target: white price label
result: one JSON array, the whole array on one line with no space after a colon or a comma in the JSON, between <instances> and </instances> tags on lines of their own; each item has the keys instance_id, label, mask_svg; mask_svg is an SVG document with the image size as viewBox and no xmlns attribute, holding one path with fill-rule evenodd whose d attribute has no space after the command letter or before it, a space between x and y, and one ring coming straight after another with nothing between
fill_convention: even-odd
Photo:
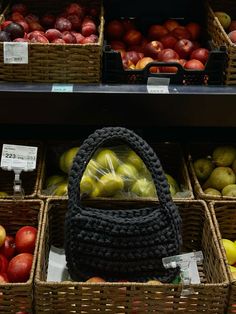
<instances>
[{"instance_id":1,"label":"white price label","mask_svg":"<svg viewBox=\"0 0 236 314\"><path fill-rule=\"evenodd\" d=\"M4 42L4 47L3 45L4 53L4 64L28 64L28 43L26 42Z\"/></svg>"},{"instance_id":2,"label":"white price label","mask_svg":"<svg viewBox=\"0 0 236 314\"><path fill-rule=\"evenodd\" d=\"M158 86L152 85L147 85L147 90L149 94L169 94L169 90L168 86L160 85L159 86L157 85Z\"/></svg>"},{"instance_id":3,"label":"white price label","mask_svg":"<svg viewBox=\"0 0 236 314\"><path fill-rule=\"evenodd\" d=\"M31 171L35 169L36 167L37 156L37 152L38 148L36 147L19 145L3 144L1 160L1 168L9 170L17 169L21 169L25 171Z\"/></svg>"},{"instance_id":4,"label":"white price label","mask_svg":"<svg viewBox=\"0 0 236 314\"><path fill-rule=\"evenodd\" d=\"M52 92L73 92L73 84L53 84L52 87Z\"/></svg>"}]
</instances>

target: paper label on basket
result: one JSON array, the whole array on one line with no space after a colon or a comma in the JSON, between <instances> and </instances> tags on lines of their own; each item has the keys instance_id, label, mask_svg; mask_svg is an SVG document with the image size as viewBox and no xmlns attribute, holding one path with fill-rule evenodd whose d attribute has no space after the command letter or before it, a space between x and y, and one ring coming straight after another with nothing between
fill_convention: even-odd
<instances>
[{"instance_id":1,"label":"paper label on basket","mask_svg":"<svg viewBox=\"0 0 236 314\"><path fill-rule=\"evenodd\" d=\"M169 94L169 87L170 79L168 78L163 78L149 77L147 83L147 92L153 94Z\"/></svg>"},{"instance_id":2,"label":"paper label on basket","mask_svg":"<svg viewBox=\"0 0 236 314\"><path fill-rule=\"evenodd\" d=\"M28 64L28 43L26 42L4 42L3 49L4 49L3 54L4 52L4 64Z\"/></svg>"},{"instance_id":3,"label":"paper label on basket","mask_svg":"<svg viewBox=\"0 0 236 314\"><path fill-rule=\"evenodd\" d=\"M3 144L2 150L1 163L1 168L5 169L6 170L21 169L25 171L31 171L35 169L36 167L37 155L38 147L29 146L17 145L7 144Z\"/></svg>"},{"instance_id":4,"label":"paper label on basket","mask_svg":"<svg viewBox=\"0 0 236 314\"><path fill-rule=\"evenodd\" d=\"M66 260L65 253L64 249L60 249L53 246L51 246L49 254L48 270L47 277L47 281L61 282L62 281L70 280L69 274L66 265Z\"/></svg>"},{"instance_id":5,"label":"paper label on basket","mask_svg":"<svg viewBox=\"0 0 236 314\"><path fill-rule=\"evenodd\" d=\"M57 83L59 84L53 84L52 87L52 92L73 92L73 84L61 84Z\"/></svg>"}]
</instances>

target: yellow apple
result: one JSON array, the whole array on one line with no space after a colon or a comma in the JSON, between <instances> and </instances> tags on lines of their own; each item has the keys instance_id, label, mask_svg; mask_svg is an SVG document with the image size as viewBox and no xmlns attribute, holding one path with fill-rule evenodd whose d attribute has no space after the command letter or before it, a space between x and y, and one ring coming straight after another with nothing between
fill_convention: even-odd
<instances>
[{"instance_id":1,"label":"yellow apple","mask_svg":"<svg viewBox=\"0 0 236 314\"><path fill-rule=\"evenodd\" d=\"M114 173L108 173L100 177L98 183L98 187L101 196L113 196L124 188L124 182L122 178L118 175Z\"/></svg>"},{"instance_id":2,"label":"yellow apple","mask_svg":"<svg viewBox=\"0 0 236 314\"><path fill-rule=\"evenodd\" d=\"M142 178L140 179L139 179L132 185L131 192L135 194L140 197L156 197L156 190L153 182L146 179L147 178Z\"/></svg>"},{"instance_id":3,"label":"yellow apple","mask_svg":"<svg viewBox=\"0 0 236 314\"><path fill-rule=\"evenodd\" d=\"M221 240L223 245L223 246L225 250L227 261L229 265L232 265L236 263L236 246L234 242L228 239L223 239Z\"/></svg>"},{"instance_id":4,"label":"yellow apple","mask_svg":"<svg viewBox=\"0 0 236 314\"><path fill-rule=\"evenodd\" d=\"M126 161L131 164L139 171L144 168L145 165L144 164L143 160L132 150L131 149L128 153Z\"/></svg>"},{"instance_id":5,"label":"yellow apple","mask_svg":"<svg viewBox=\"0 0 236 314\"><path fill-rule=\"evenodd\" d=\"M2 246L5 240L6 236L6 232L5 228L1 225L0 226L0 248Z\"/></svg>"},{"instance_id":6,"label":"yellow apple","mask_svg":"<svg viewBox=\"0 0 236 314\"><path fill-rule=\"evenodd\" d=\"M80 188L81 194L83 194L90 195L93 191L95 187L95 180L89 176L87 175L83 175L83 176L80 183Z\"/></svg>"},{"instance_id":7,"label":"yellow apple","mask_svg":"<svg viewBox=\"0 0 236 314\"><path fill-rule=\"evenodd\" d=\"M139 175L139 174L136 168L131 164L121 163L116 170L116 174L120 175L124 181L126 188L130 186L132 184L138 179Z\"/></svg>"}]
</instances>

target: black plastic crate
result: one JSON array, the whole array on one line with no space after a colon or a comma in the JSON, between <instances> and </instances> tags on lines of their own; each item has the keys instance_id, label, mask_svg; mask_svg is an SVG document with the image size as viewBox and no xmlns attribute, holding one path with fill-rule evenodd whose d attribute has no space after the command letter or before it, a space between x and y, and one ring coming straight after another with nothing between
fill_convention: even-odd
<instances>
[{"instance_id":1,"label":"black plastic crate","mask_svg":"<svg viewBox=\"0 0 236 314\"><path fill-rule=\"evenodd\" d=\"M113 50L108 43L104 40L103 57L103 82L113 84L117 83L124 84L147 84L148 77L166 78L170 78L170 84L199 85L220 85L224 84L224 79L227 55L225 47L216 48L213 46L208 34L206 32L201 39L201 46L210 49L209 58L203 71L189 70L185 69L178 63L161 62L157 61L149 64L142 70L125 70L123 66L120 52ZM149 26L153 24L161 24L166 20L171 18L180 21L182 25L186 24L191 21L199 23L203 29L207 29L205 1L201 0L193 0L190 5L188 0L167 0L163 3L152 0L146 1L145 5L139 1L133 1L125 2L114 0L112 3L105 0L105 20L108 22L113 19L135 17L137 27L141 32L145 34ZM177 73L150 73L150 68L154 66L173 66L177 68Z\"/></svg>"}]
</instances>

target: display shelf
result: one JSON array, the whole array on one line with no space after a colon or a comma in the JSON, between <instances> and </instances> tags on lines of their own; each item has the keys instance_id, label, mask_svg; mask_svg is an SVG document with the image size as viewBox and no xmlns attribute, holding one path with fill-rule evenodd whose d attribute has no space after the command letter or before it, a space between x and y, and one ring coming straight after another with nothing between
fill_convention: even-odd
<instances>
[{"instance_id":1,"label":"display shelf","mask_svg":"<svg viewBox=\"0 0 236 314\"><path fill-rule=\"evenodd\" d=\"M236 91L236 87L216 86L169 86L169 94L151 94L147 92L147 86L141 85L73 85L73 92L52 92L52 84L8 83L0 83L1 105L0 124L5 125L18 124L22 125L33 124L41 125L45 124L56 125L78 125L82 126L95 125L121 125L128 124L133 127L149 127L236 127L236 107L235 103Z\"/></svg>"}]
</instances>

